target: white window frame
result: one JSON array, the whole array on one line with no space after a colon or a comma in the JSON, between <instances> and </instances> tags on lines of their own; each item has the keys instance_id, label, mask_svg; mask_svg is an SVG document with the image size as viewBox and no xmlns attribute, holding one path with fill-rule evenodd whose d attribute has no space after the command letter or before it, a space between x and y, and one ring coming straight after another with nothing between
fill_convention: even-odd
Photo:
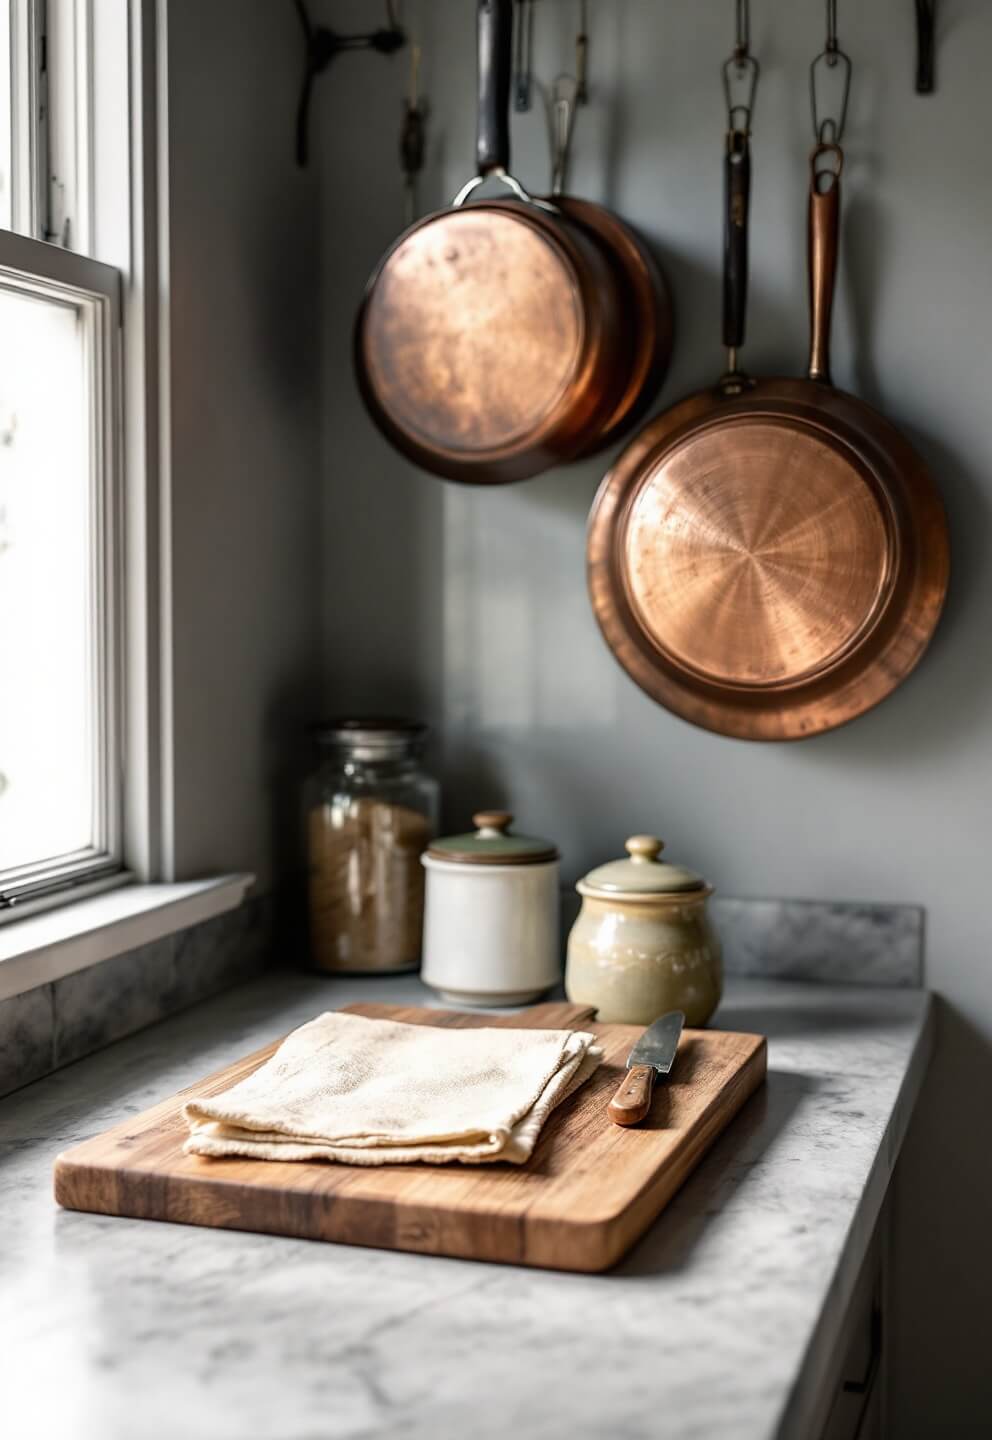
<instances>
[{"instance_id":1,"label":"white window frame","mask_svg":"<svg viewBox=\"0 0 992 1440\"><path fill-rule=\"evenodd\" d=\"M104 21L94 13L95 0L4 0L0 16L0 62L11 69L11 113L2 117L0 129L3 151L0 162L10 179L10 192L0 216L0 223L15 231L86 254L93 254L94 26ZM10 24L3 23L5 10Z\"/></svg>"},{"instance_id":2,"label":"white window frame","mask_svg":"<svg viewBox=\"0 0 992 1440\"><path fill-rule=\"evenodd\" d=\"M120 443L115 473L119 491L113 517L118 527L117 606L111 627L119 684L118 751L122 761L123 809L118 831L122 869L57 892L0 912L0 1000L208 919L240 905L255 877L231 873L177 884L171 819L172 775L169 477L170 473L168 309L167 0L49 0L85 11L85 23L76 21L77 45L86 49L85 83L77 68L77 96L84 93L91 124L87 145L77 152L77 184L85 185L89 253L104 265L84 274L116 277L120 319L116 360L122 400ZM61 280L72 286L82 275L68 251L36 241ZM87 236L81 218L69 232L77 247ZM31 192L22 176L21 205ZM8 0L12 6L28 7L34 0Z\"/></svg>"},{"instance_id":3,"label":"white window frame","mask_svg":"<svg viewBox=\"0 0 992 1440\"><path fill-rule=\"evenodd\" d=\"M92 638L95 718L92 755L94 844L76 853L9 869L0 875L0 925L126 882L132 878L125 866L124 803L125 659L124 482L125 420L123 402L123 271L132 259L131 211L129 155L119 144L122 119L133 121L132 104L140 92L129 73L132 42L150 11L146 0L116 0L111 9L95 7L95 0L6 0L0 56L11 69L10 110L0 133L10 194L2 217L11 227L0 229L0 285L7 276L14 290L37 292L86 312L91 451L89 459L93 529L88 602ZM96 30L118 48L118 66L98 114L94 101L96 57L93 41ZM91 258L96 238L95 183L105 169L102 240L116 266Z\"/></svg>"},{"instance_id":4,"label":"white window frame","mask_svg":"<svg viewBox=\"0 0 992 1440\"><path fill-rule=\"evenodd\" d=\"M87 350L85 360L89 403L91 514L90 592L86 598L92 635L95 720L92 743L94 837L92 846L73 854L18 867L0 874L0 920L21 915L27 905L72 894L79 886L105 882L123 870L122 808L123 780L121 745L123 683L121 629L121 275L116 268L27 236L0 230L0 287L65 303L86 315Z\"/></svg>"},{"instance_id":5,"label":"white window frame","mask_svg":"<svg viewBox=\"0 0 992 1440\"><path fill-rule=\"evenodd\" d=\"M113 642L119 697L117 711L123 811L117 830L119 865L85 883L82 870L74 886L0 910L0 925L20 920L27 931L36 910L49 910L134 880L148 892L149 908L168 902L150 891L175 884L168 797L171 793L170 642L168 627L168 578L171 562L168 517L169 434L168 363L167 115L166 110L167 0L48 0L73 20L77 101L82 97L87 140L76 145L76 182L88 198L88 220L70 227L76 243L87 237L92 255L104 268L90 272L66 271L65 279L115 273L120 318L116 377L121 397L115 477L119 490L114 514L118 555ZM23 39L10 41L24 55L23 34L37 0L7 0ZM15 177L20 221L30 214L32 187L23 164ZM22 102L14 122L22 127L38 112ZM55 245L43 245L47 259L57 266ZM93 926L92 915L80 920L81 933ZM28 81L19 78L23 102Z\"/></svg>"}]
</instances>

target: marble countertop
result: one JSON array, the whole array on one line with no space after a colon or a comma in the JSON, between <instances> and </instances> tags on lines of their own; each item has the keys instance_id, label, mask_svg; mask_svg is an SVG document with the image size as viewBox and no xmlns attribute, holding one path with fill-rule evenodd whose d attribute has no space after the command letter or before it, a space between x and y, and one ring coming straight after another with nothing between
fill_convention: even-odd
<instances>
[{"instance_id":1,"label":"marble countertop","mask_svg":"<svg viewBox=\"0 0 992 1440\"><path fill-rule=\"evenodd\" d=\"M0 1101L0 1405L11 1440L201 1440L360 1440L379 1435L418 1440L590 1437L810 1437L806 1422L836 1339L927 1064L931 1033L929 997L922 991L732 979L716 1023L769 1036L769 1078L627 1260L606 1276L574 1275L60 1211L51 1199L51 1164L59 1151L141 1110L324 1009L361 999L429 1003L417 980L335 981L272 974L122 1041Z\"/></svg>"}]
</instances>

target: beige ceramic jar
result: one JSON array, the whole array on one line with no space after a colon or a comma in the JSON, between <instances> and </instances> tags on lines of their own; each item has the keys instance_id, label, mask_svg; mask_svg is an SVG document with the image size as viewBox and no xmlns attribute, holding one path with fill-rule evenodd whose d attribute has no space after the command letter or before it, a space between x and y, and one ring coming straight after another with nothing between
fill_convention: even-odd
<instances>
[{"instance_id":1,"label":"beige ceramic jar","mask_svg":"<svg viewBox=\"0 0 992 1440\"><path fill-rule=\"evenodd\" d=\"M577 886L583 905L568 940L565 988L570 1002L595 1006L599 1021L647 1025L669 1010L682 1009L690 1026L703 1026L716 1008L722 991L721 943L709 919L706 902L713 888L691 870L658 859L664 843L653 836L634 836L625 843L630 858L612 861L591 871Z\"/></svg>"}]
</instances>

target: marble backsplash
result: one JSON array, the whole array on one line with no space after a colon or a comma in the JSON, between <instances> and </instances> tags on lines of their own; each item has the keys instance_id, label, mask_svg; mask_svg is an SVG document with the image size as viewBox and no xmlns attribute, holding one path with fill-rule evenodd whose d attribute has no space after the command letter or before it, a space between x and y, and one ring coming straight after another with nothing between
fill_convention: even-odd
<instances>
[{"instance_id":1,"label":"marble backsplash","mask_svg":"<svg viewBox=\"0 0 992 1440\"><path fill-rule=\"evenodd\" d=\"M723 939L725 970L731 975L879 986L918 987L923 984L924 911L920 906L873 903L746 899L715 896L711 901L713 919Z\"/></svg>"},{"instance_id":2,"label":"marble backsplash","mask_svg":"<svg viewBox=\"0 0 992 1440\"><path fill-rule=\"evenodd\" d=\"M263 971L271 960L271 902L265 897L247 900L239 907L203 923L0 1001L0 1096Z\"/></svg>"},{"instance_id":3,"label":"marble backsplash","mask_svg":"<svg viewBox=\"0 0 992 1440\"><path fill-rule=\"evenodd\" d=\"M0 1096L256 974L270 963L273 949L271 901L259 897L207 922L0 1002ZM714 897L711 912L724 944L726 972L732 975L915 988L922 983L924 915L917 906ZM569 891L562 898L564 936L578 909L578 898Z\"/></svg>"},{"instance_id":4,"label":"marble backsplash","mask_svg":"<svg viewBox=\"0 0 992 1440\"><path fill-rule=\"evenodd\" d=\"M920 987L923 981L924 910L919 906L899 904L714 897L709 902L712 918L723 943L725 972L731 975L879 986ZM573 891L562 892L562 933L565 937L578 914L580 900Z\"/></svg>"}]
</instances>

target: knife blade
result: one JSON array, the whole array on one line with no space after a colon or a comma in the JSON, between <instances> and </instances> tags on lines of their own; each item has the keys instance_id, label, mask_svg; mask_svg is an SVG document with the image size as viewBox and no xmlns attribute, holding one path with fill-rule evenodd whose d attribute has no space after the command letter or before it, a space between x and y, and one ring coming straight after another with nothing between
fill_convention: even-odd
<instances>
[{"instance_id":1,"label":"knife blade","mask_svg":"<svg viewBox=\"0 0 992 1440\"><path fill-rule=\"evenodd\" d=\"M608 1106L608 1114L613 1123L622 1126L636 1125L649 1111L656 1074L667 1075L671 1071L685 1019L682 1011L672 1011L658 1018L647 1028L635 1044L627 1059L627 1074Z\"/></svg>"}]
</instances>

